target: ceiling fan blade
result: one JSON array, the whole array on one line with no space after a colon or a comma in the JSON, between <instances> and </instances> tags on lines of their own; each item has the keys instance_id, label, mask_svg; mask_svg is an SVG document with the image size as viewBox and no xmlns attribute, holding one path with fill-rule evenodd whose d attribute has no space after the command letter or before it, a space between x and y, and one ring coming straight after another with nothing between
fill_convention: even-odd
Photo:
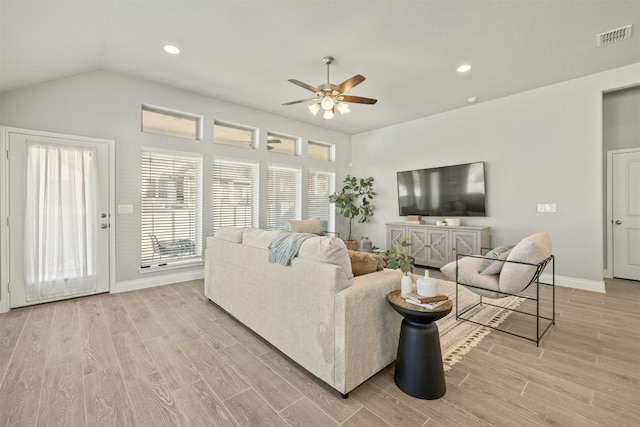
<instances>
[{"instance_id":1,"label":"ceiling fan blade","mask_svg":"<svg viewBox=\"0 0 640 427\"><path fill-rule=\"evenodd\" d=\"M313 97L315 98L310 98L299 100L294 101L281 104L284 106L290 105L307 102L314 101L318 100L317 99L317 97Z\"/></svg>"},{"instance_id":2,"label":"ceiling fan blade","mask_svg":"<svg viewBox=\"0 0 640 427\"><path fill-rule=\"evenodd\" d=\"M355 96L351 96L345 95L339 97L339 100L345 102L350 103L371 104L376 104L377 100L375 99L363 97Z\"/></svg>"},{"instance_id":3,"label":"ceiling fan blade","mask_svg":"<svg viewBox=\"0 0 640 427\"><path fill-rule=\"evenodd\" d=\"M351 89L361 83L365 80L364 76L358 74L346 80L333 88L333 92L340 94L345 92Z\"/></svg>"},{"instance_id":4,"label":"ceiling fan blade","mask_svg":"<svg viewBox=\"0 0 640 427\"><path fill-rule=\"evenodd\" d=\"M323 93L320 90L310 85L295 79L289 79L288 81L303 88L315 93Z\"/></svg>"}]
</instances>

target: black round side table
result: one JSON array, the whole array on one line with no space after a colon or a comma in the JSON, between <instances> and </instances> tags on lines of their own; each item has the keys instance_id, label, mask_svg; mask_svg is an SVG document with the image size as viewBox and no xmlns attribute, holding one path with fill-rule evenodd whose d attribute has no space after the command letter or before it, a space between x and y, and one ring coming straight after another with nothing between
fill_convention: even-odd
<instances>
[{"instance_id":1,"label":"black round side table","mask_svg":"<svg viewBox=\"0 0 640 427\"><path fill-rule=\"evenodd\" d=\"M400 295L400 291L396 290L387 295L388 303L405 318L402 320L394 379L397 386L404 392L416 398L432 400L442 397L446 392L446 387L438 329L435 321L444 317L452 311L452 301L450 300L434 309L430 309L409 303Z\"/></svg>"}]
</instances>

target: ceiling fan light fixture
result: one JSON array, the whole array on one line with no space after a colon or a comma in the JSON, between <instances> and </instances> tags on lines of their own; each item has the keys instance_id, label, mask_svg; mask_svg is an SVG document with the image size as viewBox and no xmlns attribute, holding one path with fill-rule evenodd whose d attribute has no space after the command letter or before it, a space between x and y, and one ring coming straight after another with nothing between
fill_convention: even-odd
<instances>
[{"instance_id":1,"label":"ceiling fan light fixture","mask_svg":"<svg viewBox=\"0 0 640 427\"><path fill-rule=\"evenodd\" d=\"M313 102L313 104L308 106L310 112L315 116L323 108L323 117L328 120L334 118L336 109L343 115L350 112L349 103L367 104L371 105L376 104L377 100L375 99L358 96L350 96L343 94L366 80L364 76L357 74L337 85L331 83L329 74L330 66L334 61L333 57L327 56L322 59L327 67L327 82L316 87L295 79L289 79L288 81L302 88L314 93L314 97L284 103L281 105L286 106L296 104Z\"/></svg>"},{"instance_id":2,"label":"ceiling fan light fixture","mask_svg":"<svg viewBox=\"0 0 640 427\"><path fill-rule=\"evenodd\" d=\"M341 115L343 115L350 112L349 105L345 103L341 102L337 102L339 103L336 103L336 109L339 111Z\"/></svg>"},{"instance_id":3,"label":"ceiling fan light fixture","mask_svg":"<svg viewBox=\"0 0 640 427\"><path fill-rule=\"evenodd\" d=\"M330 120L334 117L334 113L333 108L325 110L325 111L323 115L324 119L329 120Z\"/></svg>"},{"instance_id":4,"label":"ceiling fan light fixture","mask_svg":"<svg viewBox=\"0 0 640 427\"><path fill-rule=\"evenodd\" d=\"M335 102L333 98L330 96L324 96L321 102L322 104L322 108L326 111L331 110L334 106Z\"/></svg>"},{"instance_id":5,"label":"ceiling fan light fixture","mask_svg":"<svg viewBox=\"0 0 640 427\"><path fill-rule=\"evenodd\" d=\"M315 116L316 116L320 109L321 108L319 103L314 103L308 107L311 113Z\"/></svg>"}]
</instances>

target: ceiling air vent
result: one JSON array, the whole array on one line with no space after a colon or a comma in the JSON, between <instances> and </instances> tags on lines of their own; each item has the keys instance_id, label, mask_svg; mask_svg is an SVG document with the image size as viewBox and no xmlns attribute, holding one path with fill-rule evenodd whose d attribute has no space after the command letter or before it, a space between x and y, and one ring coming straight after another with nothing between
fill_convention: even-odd
<instances>
[{"instance_id":1,"label":"ceiling air vent","mask_svg":"<svg viewBox=\"0 0 640 427\"><path fill-rule=\"evenodd\" d=\"M598 47L613 44L631 37L631 31L632 25L627 25L627 26L619 28L602 33L596 35L596 46Z\"/></svg>"}]
</instances>

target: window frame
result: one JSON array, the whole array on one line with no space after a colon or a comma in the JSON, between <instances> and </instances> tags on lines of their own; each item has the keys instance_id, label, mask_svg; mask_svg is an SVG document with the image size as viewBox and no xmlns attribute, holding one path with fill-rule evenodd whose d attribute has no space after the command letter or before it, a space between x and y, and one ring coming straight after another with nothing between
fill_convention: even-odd
<instances>
[{"instance_id":1,"label":"window frame","mask_svg":"<svg viewBox=\"0 0 640 427\"><path fill-rule=\"evenodd\" d=\"M177 268L187 265L203 263L203 232L202 215L203 201L202 197L203 179L203 154L162 149L150 147L141 147L140 156L141 173L140 196L140 256L139 271L143 273L160 269ZM155 177L165 173L175 166L145 170L145 156L155 157L160 161L169 161L173 158L186 164L192 162L189 174L184 175L182 179L193 176L193 183L188 194L185 194L184 179L180 190L178 181L174 181L175 190L171 188L170 181L162 182ZM171 212L172 227L163 228L152 225L150 230L146 222L162 221L161 214ZM188 227L175 228L176 212L181 213L187 212ZM175 203L172 207L155 210L156 206L163 202L152 199L166 199L169 204L175 195ZM193 199L193 210L186 210L182 205L188 199ZM172 237L168 238L162 235L158 236L158 232L170 232ZM160 241L164 242L164 249L169 256L163 257ZM151 250L153 255L149 258L149 244L144 244L151 239ZM149 181L156 180L153 186L145 182L145 178ZM186 230L188 235L175 238L176 234L181 235ZM151 207L152 211L147 213L147 206ZM171 256L172 251L180 256ZM150 214L151 218L145 218L145 214ZM152 235L156 238L154 242Z\"/></svg>"},{"instance_id":2,"label":"window frame","mask_svg":"<svg viewBox=\"0 0 640 427\"><path fill-rule=\"evenodd\" d=\"M196 141L202 141L203 135L203 116L191 113L164 107L143 103L141 106L141 132L146 133L167 136ZM195 132L193 138L171 134L172 133L161 132L157 132L149 130L145 130L144 121L144 114L146 111L167 116L170 117L180 119L195 120Z\"/></svg>"},{"instance_id":3,"label":"window frame","mask_svg":"<svg viewBox=\"0 0 640 427\"><path fill-rule=\"evenodd\" d=\"M265 146L267 151L271 154L277 154L295 157L301 157L301 144L302 138L291 135L286 134L277 132L267 131L266 135ZM293 141L294 147L294 153L272 152L272 150L268 150L268 145L269 137L272 137L280 139L284 139Z\"/></svg>"},{"instance_id":4,"label":"window frame","mask_svg":"<svg viewBox=\"0 0 640 427\"><path fill-rule=\"evenodd\" d=\"M306 206L307 210L307 217L311 219L319 217L322 220L326 220L325 219L311 212L311 201L310 195L312 194L311 185L311 174L321 174L329 176L329 187L326 196L327 213L328 215L326 219L327 223L326 226L326 230L323 226L323 231L334 233L336 225L335 218L336 218L335 209L329 201L329 196L335 192L336 182L336 172L332 171L313 168L309 168L307 171Z\"/></svg>"},{"instance_id":5,"label":"window frame","mask_svg":"<svg viewBox=\"0 0 640 427\"><path fill-rule=\"evenodd\" d=\"M253 127L246 125L220 120L214 119L214 123L212 128L213 140L214 145L223 146L233 147L245 149L249 149L253 150L257 149L258 143L258 128ZM216 132L215 130L216 126L224 127L237 130L244 131L251 131L251 138L250 145L246 147L241 146L232 144L227 144L220 142L216 142Z\"/></svg>"},{"instance_id":6,"label":"window frame","mask_svg":"<svg viewBox=\"0 0 640 427\"><path fill-rule=\"evenodd\" d=\"M318 141L312 140L307 140L307 157L310 159L321 161L335 162L335 144L326 143ZM328 150L328 158L326 159L322 158L322 159L315 157L311 157L309 154L309 147L310 145L326 147Z\"/></svg>"},{"instance_id":7,"label":"window frame","mask_svg":"<svg viewBox=\"0 0 640 427\"><path fill-rule=\"evenodd\" d=\"M212 218L214 235L217 228L227 226L259 227L260 213L260 163L243 159L237 159L218 157L213 159L212 172ZM216 199L219 197L215 194L216 190L216 166L219 164L231 165L232 164L248 166L252 169L251 184L252 188L250 189L251 195L251 217L250 224L237 225L237 224L232 225L226 224L216 225Z\"/></svg>"},{"instance_id":8,"label":"window frame","mask_svg":"<svg viewBox=\"0 0 640 427\"><path fill-rule=\"evenodd\" d=\"M294 219L300 219L302 210L302 166L296 166L272 163L268 163L266 172L267 180L265 186L266 191L265 222L265 229L273 229L288 230L289 226L288 221ZM271 192L272 188L271 177L271 170L287 170L295 173L294 183L295 185L295 200L293 200L294 213L288 217L281 215L286 223L275 224L270 221L270 217L272 206L271 201L273 196Z\"/></svg>"}]
</instances>

